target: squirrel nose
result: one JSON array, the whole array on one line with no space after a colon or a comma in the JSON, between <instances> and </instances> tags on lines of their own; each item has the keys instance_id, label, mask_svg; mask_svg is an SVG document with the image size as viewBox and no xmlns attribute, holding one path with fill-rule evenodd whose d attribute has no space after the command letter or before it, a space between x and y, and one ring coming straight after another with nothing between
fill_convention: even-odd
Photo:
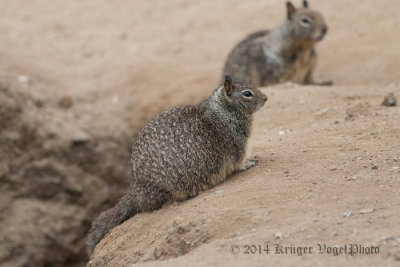
<instances>
[{"instance_id":1,"label":"squirrel nose","mask_svg":"<svg viewBox=\"0 0 400 267\"><path fill-rule=\"evenodd\" d=\"M328 29L327 25L326 27L325 25L322 30L322 34L325 35L327 33Z\"/></svg>"},{"instance_id":2,"label":"squirrel nose","mask_svg":"<svg viewBox=\"0 0 400 267\"><path fill-rule=\"evenodd\" d=\"M268 99L268 98L265 94L264 100L264 104Z\"/></svg>"}]
</instances>

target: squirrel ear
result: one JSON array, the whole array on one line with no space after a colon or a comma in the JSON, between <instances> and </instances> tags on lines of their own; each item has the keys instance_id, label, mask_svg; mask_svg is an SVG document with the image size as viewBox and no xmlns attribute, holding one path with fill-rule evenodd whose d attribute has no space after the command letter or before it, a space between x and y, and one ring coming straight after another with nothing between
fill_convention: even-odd
<instances>
[{"instance_id":1,"label":"squirrel ear","mask_svg":"<svg viewBox=\"0 0 400 267\"><path fill-rule=\"evenodd\" d=\"M309 6L308 1L306 0L303 1L303 6L304 8L308 8Z\"/></svg>"},{"instance_id":2,"label":"squirrel ear","mask_svg":"<svg viewBox=\"0 0 400 267\"><path fill-rule=\"evenodd\" d=\"M232 79L229 75L225 75L224 87L225 91L226 92L229 97L231 93L233 88L232 83Z\"/></svg>"},{"instance_id":3,"label":"squirrel ear","mask_svg":"<svg viewBox=\"0 0 400 267\"><path fill-rule=\"evenodd\" d=\"M287 2L286 3L287 11L287 15L288 19L291 19L293 14L296 12L296 9L293 4L289 1Z\"/></svg>"}]
</instances>

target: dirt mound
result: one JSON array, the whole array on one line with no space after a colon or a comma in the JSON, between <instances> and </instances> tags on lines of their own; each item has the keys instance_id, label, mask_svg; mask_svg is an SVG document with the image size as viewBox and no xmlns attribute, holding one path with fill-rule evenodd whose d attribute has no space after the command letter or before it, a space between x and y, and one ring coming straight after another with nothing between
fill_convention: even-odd
<instances>
[{"instance_id":1,"label":"dirt mound","mask_svg":"<svg viewBox=\"0 0 400 267\"><path fill-rule=\"evenodd\" d=\"M280 261L300 265L314 266L316 262L323 266L333 261L343 266L364 266L372 263L390 266L400 259L400 230L397 226L400 201L400 135L400 107L383 107L381 102L385 93L391 91L400 96L400 85L394 83L377 94L377 87L305 87L287 84L263 90L269 97L269 103L256 116L254 134L251 140L253 156L259 159L259 165L247 171L235 175L225 183L190 200L165 206L162 210L137 215L114 229L98 244L88 266L124 266L151 261L151 266L217 266L245 266L258 263L275 265ZM365 247L379 247L379 253L372 255L343 255L333 256L332 252L319 254L319 246L340 247L347 244L356 244ZM313 254L299 255L295 252L281 255L275 253L275 244L287 247L313 247ZM256 245L257 253L246 254L246 245ZM271 254L261 256L259 250L260 245L263 253L268 244Z\"/></svg>"},{"instance_id":2,"label":"dirt mound","mask_svg":"<svg viewBox=\"0 0 400 267\"><path fill-rule=\"evenodd\" d=\"M0 209L0 263L4 266L36 266L72 264L82 262L86 256L85 235L93 217L123 192L123 188L126 183L128 149L130 140L116 131L114 138L120 141L115 143L112 137L85 131L73 117L66 106L30 93L35 92L40 85L28 84L14 81L22 78L7 76L0 79L0 168L1 194Z\"/></svg>"}]
</instances>

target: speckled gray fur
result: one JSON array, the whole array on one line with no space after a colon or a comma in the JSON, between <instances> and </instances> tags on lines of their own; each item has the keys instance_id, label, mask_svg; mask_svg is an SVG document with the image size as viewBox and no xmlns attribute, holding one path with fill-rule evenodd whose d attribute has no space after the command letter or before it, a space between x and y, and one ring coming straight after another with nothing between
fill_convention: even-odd
<instances>
[{"instance_id":1,"label":"speckled gray fur","mask_svg":"<svg viewBox=\"0 0 400 267\"><path fill-rule=\"evenodd\" d=\"M96 245L104 236L111 229L139 212L155 210L161 207L164 203L183 200L195 196L201 191L212 187L222 182L233 172L247 169L255 165L256 161L245 160L247 142L251 132L252 114L264 105L268 97L252 86L232 82L231 77L226 77L224 84L217 88L209 98L195 106L189 106L175 107L156 116L141 130L138 137L133 146L130 160L132 177L129 189L125 196L118 202L116 206L102 213L93 223L88 238L88 251L90 256ZM253 93L253 97L246 97L242 94L245 90Z\"/></svg>"},{"instance_id":2,"label":"speckled gray fur","mask_svg":"<svg viewBox=\"0 0 400 267\"><path fill-rule=\"evenodd\" d=\"M291 2L287 2L287 15L281 25L272 30L264 30L251 34L237 45L230 53L226 62L223 73L231 75L234 80L246 83L251 83L258 87L271 85L283 82L290 81L301 84L331 85L332 81L315 81L313 75L317 60L317 54L315 50L315 43L322 40L327 31L327 26L322 16L319 12L309 9L307 1L303 1L303 8L296 9Z\"/></svg>"}]
</instances>

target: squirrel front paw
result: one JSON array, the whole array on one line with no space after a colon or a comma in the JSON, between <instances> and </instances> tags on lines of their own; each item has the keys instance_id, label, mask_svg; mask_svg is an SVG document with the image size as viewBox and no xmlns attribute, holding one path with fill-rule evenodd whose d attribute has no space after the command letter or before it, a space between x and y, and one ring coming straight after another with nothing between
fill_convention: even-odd
<instances>
[{"instance_id":1,"label":"squirrel front paw","mask_svg":"<svg viewBox=\"0 0 400 267\"><path fill-rule=\"evenodd\" d=\"M244 160L240 166L239 167L239 171L244 171L254 166L258 163L258 160Z\"/></svg>"},{"instance_id":2,"label":"squirrel front paw","mask_svg":"<svg viewBox=\"0 0 400 267\"><path fill-rule=\"evenodd\" d=\"M322 81L316 81L306 82L305 85L323 86L331 86L333 85L333 81L329 80L324 80Z\"/></svg>"},{"instance_id":3,"label":"squirrel front paw","mask_svg":"<svg viewBox=\"0 0 400 267\"><path fill-rule=\"evenodd\" d=\"M333 81L329 80L324 80L326 81L322 81L318 83L318 85L323 86L332 86L333 85Z\"/></svg>"}]
</instances>

